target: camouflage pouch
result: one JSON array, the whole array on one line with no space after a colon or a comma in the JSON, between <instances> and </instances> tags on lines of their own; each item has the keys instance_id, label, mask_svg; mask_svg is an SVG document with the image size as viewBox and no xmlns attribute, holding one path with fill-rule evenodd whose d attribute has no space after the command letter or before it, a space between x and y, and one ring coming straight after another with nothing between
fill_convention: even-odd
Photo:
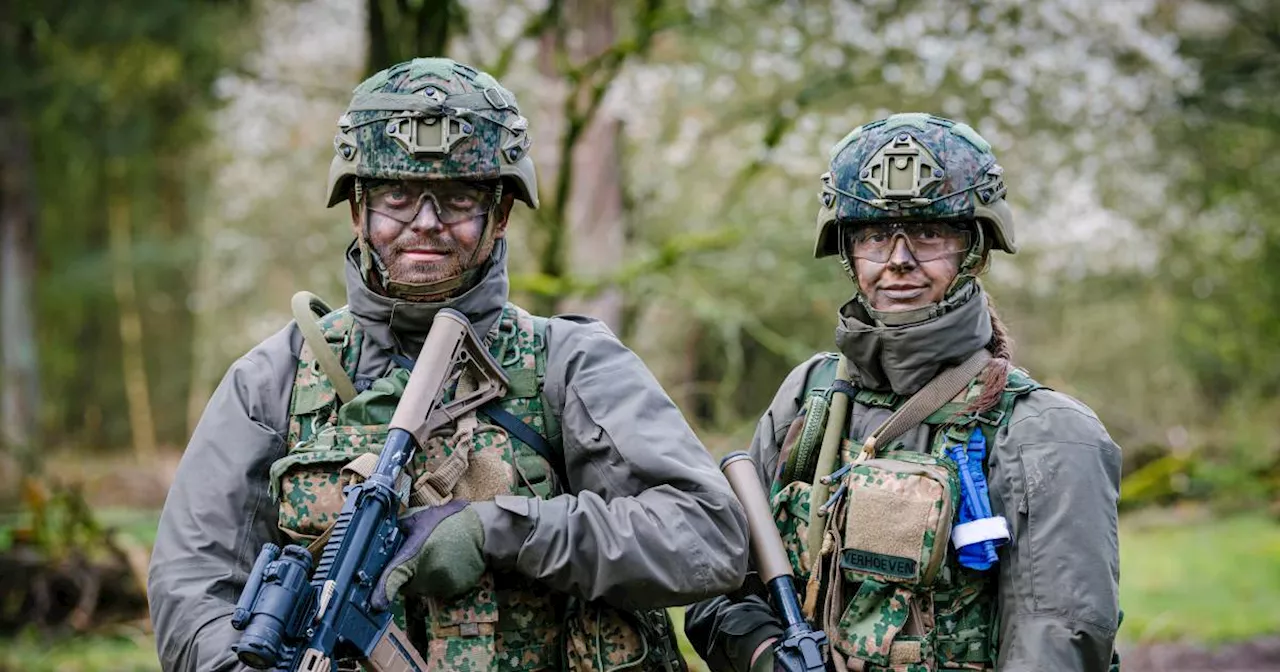
<instances>
[{"instance_id":1,"label":"camouflage pouch","mask_svg":"<svg viewBox=\"0 0 1280 672\"><path fill-rule=\"evenodd\" d=\"M874 670L892 670L896 672L928 672L934 669L932 637L921 632L919 601L927 598L902 585L867 579L861 583L855 596L851 599L838 620L832 641L833 648L844 656L871 664Z\"/></svg>"},{"instance_id":2,"label":"camouflage pouch","mask_svg":"<svg viewBox=\"0 0 1280 672\"><path fill-rule=\"evenodd\" d=\"M906 451L894 451L881 457L853 463L842 481L847 489L845 500L845 526L839 560L839 565L847 581L855 583L869 580L912 587L928 587L933 583L945 558L950 536L953 513L958 503L958 485L954 468L945 459Z\"/></svg>"},{"instance_id":3,"label":"camouflage pouch","mask_svg":"<svg viewBox=\"0 0 1280 672\"><path fill-rule=\"evenodd\" d=\"M377 381L338 410L336 423L322 426L307 440L290 447L289 453L272 464L269 474L271 495L280 501L279 525L293 540L309 542L320 536L335 522L345 499L343 488L352 482L354 475L343 470L360 455L380 450L388 434L390 418L408 379L408 370L397 369L390 375ZM295 398L295 405L304 401L305 397Z\"/></svg>"},{"instance_id":4,"label":"camouflage pouch","mask_svg":"<svg viewBox=\"0 0 1280 672\"><path fill-rule=\"evenodd\" d=\"M577 602L571 607L565 630L566 668L574 672L613 672L624 669L663 670L670 672L682 672L686 669L683 659L675 649L671 623L665 611L630 612L596 601L587 603Z\"/></svg>"},{"instance_id":5,"label":"camouflage pouch","mask_svg":"<svg viewBox=\"0 0 1280 672\"><path fill-rule=\"evenodd\" d=\"M425 610L425 625L431 636L418 647L430 669L449 670L471 670L482 672L498 669L498 655L495 638L499 612L492 572L484 572L477 588L452 599L410 598L412 615L420 615Z\"/></svg>"},{"instance_id":6,"label":"camouflage pouch","mask_svg":"<svg viewBox=\"0 0 1280 672\"><path fill-rule=\"evenodd\" d=\"M812 570L812 562L806 544L809 518L811 485L802 481L795 481L780 489L772 498L771 505L774 522L784 542L784 547L796 578L800 582L806 581Z\"/></svg>"}]
</instances>

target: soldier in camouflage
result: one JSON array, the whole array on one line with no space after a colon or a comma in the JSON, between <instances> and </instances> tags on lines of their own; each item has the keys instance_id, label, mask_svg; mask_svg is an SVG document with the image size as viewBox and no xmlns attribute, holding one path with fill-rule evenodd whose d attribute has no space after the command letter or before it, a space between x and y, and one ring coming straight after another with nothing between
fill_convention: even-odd
<instances>
[{"instance_id":1,"label":"soldier in camouflage","mask_svg":"<svg viewBox=\"0 0 1280 672\"><path fill-rule=\"evenodd\" d=\"M924 114L899 114L857 128L831 149L829 173L823 175L815 257L838 256L855 285L854 297L840 309L835 333L838 352L815 355L788 375L758 425L751 447L804 599L806 614L829 637L830 669L851 671L1036 670L1103 672L1114 665L1113 642L1119 622L1117 508L1121 453L1091 409L1065 394L1047 389L1010 364L1010 341L977 277L986 268L991 250L1017 251L1002 173L988 143L967 125ZM690 639L714 672L761 672L773 668L772 644L781 634L778 620L759 596L737 594L709 599L688 609L686 629ZM971 359L979 367L962 392L890 444L858 450L885 420L944 370ZM986 449L974 464L989 486L990 515L962 541L958 516L962 501L959 452L976 446ZM843 446L830 464L816 464L812 437L832 422L843 422ZM965 562L965 543L992 544L987 563ZM849 399L847 419L826 417L836 390Z\"/></svg>"},{"instance_id":2,"label":"soldier in camouflage","mask_svg":"<svg viewBox=\"0 0 1280 672\"><path fill-rule=\"evenodd\" d=\"M446 306L465 314L510 381L504 398L461 416L447 434L431 439L415 457L404 485L406 545L380 580L374 603L392 611L433 671L682 669L665 608L737 588L746 572L746 527L741 509L707 451L645 366L600 322L579 316L537 317L508 302L506 226L514 200L536 209L538 196L526 122L512 94L486 73L447 59L415 59L380 72L360 85L339 124L329 181L328 205L349 204L355 238L345 254L347 305L331 312L305 293L294 298L295 320L234 363L213 395L184 455L161 517L149 578L150 606L164 670L241 670L233 651L232 611L261 544L300 543L321 550L341 504L343 484L367 476L432 318ZM467 394L478 382L464 372L447 394Z\"/></svg>"}]
</instances>

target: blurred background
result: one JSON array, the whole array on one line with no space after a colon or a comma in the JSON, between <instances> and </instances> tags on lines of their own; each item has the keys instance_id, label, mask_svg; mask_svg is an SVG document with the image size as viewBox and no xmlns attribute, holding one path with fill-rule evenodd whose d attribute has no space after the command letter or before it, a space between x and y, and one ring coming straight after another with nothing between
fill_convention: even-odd
<instances>
[{"instance_id":1,"label":"blurred background","mask_svg":"<svg viewBox=\"0 0 1280 672\"><path fill-rule=\"evenodd\" d=\"M335 124L356 82L391 63L422 55L448 55L486 69L516 93L531 124L543 208L517 211L512 231L513 299L539 312L585 312L605 320L653 369L715 453L743 447L785 372L815 351L832 349L835 310L852 292L836 261L811 259L817 191L828 147L855 126L897 111L926 111L966 121L992 142L1005 169L1023 252L996 256L986 284L1016 338L1016 361L1041 381L1094 407L1124 450L1121 635L1126 670L1280 670L1280 210L1280 4L1266 0L1001 0L967 3L950 0L117 0L108 3L8 0L0 9L0 670L158 670L145 607L145 567L159 509L190 430L229 363L290 320L289 297L302 288L343 304L341 253L351 237L346 208L326 210L322 201Z\"/></svg>"}]
</instances>

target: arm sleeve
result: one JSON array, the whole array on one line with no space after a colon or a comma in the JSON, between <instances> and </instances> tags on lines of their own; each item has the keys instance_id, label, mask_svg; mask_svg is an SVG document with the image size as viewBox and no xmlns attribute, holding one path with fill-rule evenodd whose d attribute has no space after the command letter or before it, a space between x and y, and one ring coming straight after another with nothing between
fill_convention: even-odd
<instances>
[{"instance_id":1,"label":"arm sleeve","mask_svg":"<svg viewBox=\"0 0 1280 672\"><path fill-rule=\"evenodd\" d=\"M1063 395L1046 391L1031 394L1024 409L1015 408L1014 420L998 434L989 465L993 507L1001 507L1011 527L1012 543L1001 549L998 603L1000 646L997 668L1000 672L1030 672L1034 670L1106 672L1109 668L1118 620L1118 585L1119 571L1117 509L1122 454L1091 410Z\"/></svg>"},{"instance_id":2,"label":"arm sleeve","mask_svg":"<svg viewBox=\"0 0 1280 672\"><path fill-rule=\"evenodd\" d=\"M782 633L781 622L761 595L734 596L726 595L712 598L690 606L686 611L685 633L696 652L704 659L713 672L748 672L752 655L760 643L771 637L780 637ZM749 452L756 464L767 493L776 473L782 444L792 422L799 412L800 401L808 371L821 358L815 357L794 370L784 381L769 408L758 422Z\"/></svg>"},{"instance_id":3,"label":"arm sleeve","mask_svg":"<svg viewBox=\"0 0 1280 672\"><path fill-rule=\"evenodd\" d=\"M644 364L601 323L581 318L554 318L548 323L548 356L544 400L560 420L569 493L545 500L507 495L474 505L485 530L485 554L494 566L513 570L586 600L602 599L625 609L641 609L680 605L737 588L743 580L748 559L745 516L713 459Z\"/></svg>"},{"instance_id":4,"label":"arm sleeve","mask_svg":"<svg viewBox=\"0 0 1280 672\"><path fill-rule=\"evenodd\" d=\"M279 333L233 364L212 396L180 462L161 515L148 576L149 602L162 669L173 672L249 670L238 662L230 647L240 635L229 625L236 601L262 543L277 540L277 507L268 495L268 467L284 453L288 404L296 362L297 332L291 327Z\"/></svg>"}]
</instances>

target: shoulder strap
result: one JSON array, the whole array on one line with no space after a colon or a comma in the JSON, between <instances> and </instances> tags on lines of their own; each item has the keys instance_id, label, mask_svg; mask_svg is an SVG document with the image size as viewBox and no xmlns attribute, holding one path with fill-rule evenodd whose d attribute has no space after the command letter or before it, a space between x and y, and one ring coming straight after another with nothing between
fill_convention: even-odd
<instances>
[{"instance_id":1,"label":"shoulder strap","mask_svg":"<svg viewBox=\"0 0 1280 672\"><path fill-rule=\"evenodd\" d=\"M483 406L480 410L509 434L528 445L552 466L561 482L567 486L567 479L562 451L558 450L545 438L527 424L511 413L501 408L499 401L495 400Z\"/></svg>"},{"instance_id":2,"label":"shoulder strap","mask_svg":"<svg viewBox=\"0 0 1280 672\"><path fill-rule=\"evenodd\" d=\"M991 359L991 353L981 348L960 364L943 371L905 402L881 425L865 439L861 452L864 457L873 457L877 446L889 443L907 430L919 424L966 388Z\"/></svg>"},{"instance_id":3,"label":"shoulder strap","mask_svg":"<svg viewBox=\"0 0 1280 672\"><path fill-rule=\"evenodd\" d=\"M540 400L544 431L542 434L513 414L500 407L499 399L479 409L511 436L527 445L548 462L555 471L563 487L567 487L568 483L558 420L550 410L544 400ZM534 387L533 394L541 396L546 375L546 334L548 318L530 314L534 335Z\"/></svg>"},{"instance_id":4,"label":"shoulder strap","mask_svg":"<svg viewBox=\"0 0 1280 672\"><path fill-rule=\"evenodd\" d=\"M291 309L299 330L321 369L333 387L336 394L343 403L347 403L357 395L354 385L331 348L316 321L317 317L328 315L332 310L324 301L314 294L301 290L293 296L291 302Z\"/></svg>"},{"instance_id":5,"label":"shoulder strap","mask_svg":"<svg viewBox=\"0 0 1280 672\"><path fill-rule=\"evenodd\" d=\"M546 336L549 318L535 315L531 315L534 330L535 342L535 364L536 382L538 393L542 392L546 376L548 344ZM542 412L545 437L555 450L559 460L552 460L553 464L563 464L561 427L559 420L543 400L542 406Z\"/></svg>"}]
</instances>

